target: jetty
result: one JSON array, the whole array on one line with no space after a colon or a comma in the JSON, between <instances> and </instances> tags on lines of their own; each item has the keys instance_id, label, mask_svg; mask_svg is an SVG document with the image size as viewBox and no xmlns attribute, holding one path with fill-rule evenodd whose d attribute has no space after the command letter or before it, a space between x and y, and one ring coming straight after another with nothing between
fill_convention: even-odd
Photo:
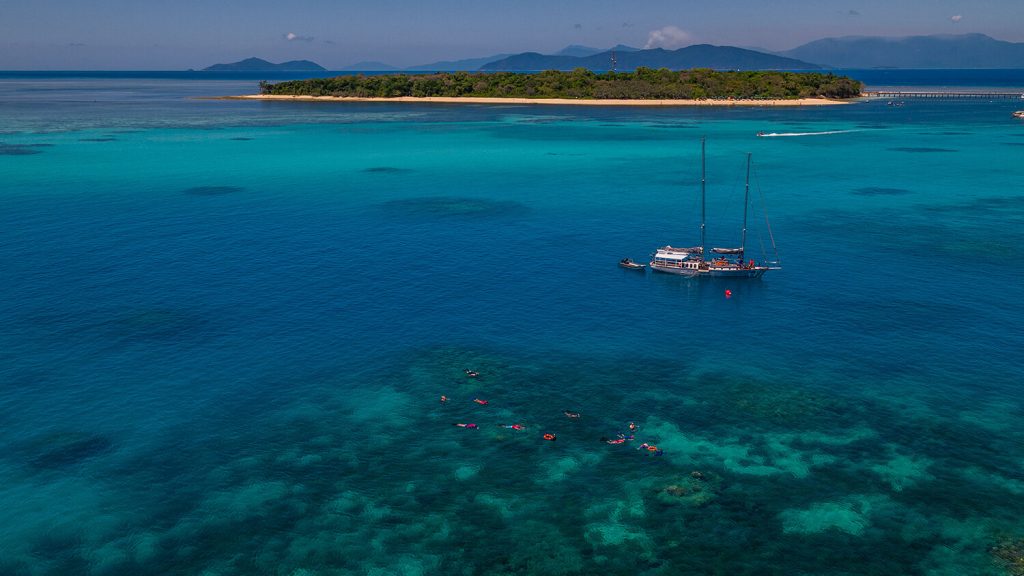
<instances>
[{"instance_id":1,"label":"jetty","mask_svg":"<svg viewBox=\"0 0 1024 576\"><path fill-rule=\"evenodd\" d=\"M914 99L918 98L939 99L1019 99L1024 98L1024 94L1020 92L1005 92L983 91L976 92L956 91L881 91L865 91L862 96L869 97L892 99Z\"/></svg>"}]
</instances>

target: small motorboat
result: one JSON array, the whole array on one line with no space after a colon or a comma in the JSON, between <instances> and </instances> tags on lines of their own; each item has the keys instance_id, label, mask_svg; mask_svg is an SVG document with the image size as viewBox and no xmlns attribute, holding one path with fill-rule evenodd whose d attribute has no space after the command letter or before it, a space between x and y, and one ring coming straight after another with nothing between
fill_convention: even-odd
<instances>
[{"instance_id":1,"label":"small motorboat","mask_svg":"<svg viewBox=\"0 0 1024 576\"><path fill-rule=\"evenodd\" d=\"M1024 119L1024 110L1020 110L1022 111L1016 111L1012 113L1013 116L1017 118Z\"/></svg>"},{"instance_id":2,"label":"small motorboat","mask_svg":"<svg viewBox=\"0 0 1024 576\"><path fill-rule=\"evenodd\" d=\"M633 270L641 270L641 271L645 269L645 265L643 264L632 261L630 258L624 258L619 261L619 266L626 269Z\"/></svg>"}]
</instances>

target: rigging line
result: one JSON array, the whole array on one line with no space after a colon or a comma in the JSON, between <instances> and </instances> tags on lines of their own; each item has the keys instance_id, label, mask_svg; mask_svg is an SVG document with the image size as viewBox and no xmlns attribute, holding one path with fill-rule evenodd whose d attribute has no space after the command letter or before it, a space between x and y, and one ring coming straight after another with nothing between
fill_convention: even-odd
<instances>
[{"instance_id":1,"label":"rigging line","mask_svg":"<svg viewBox=\"0 0 1024 576\"><path fill-rule=\"evenodd\" d=\"M766 225L766 229L772 246L776 261L779 260L777 247L775 243L773 234L768 217L766 204L762 188L760 186L759 179L756 178L756 171L755 174L755 182L757 186L759 196L761 201L762 209Z\"/></svg>"},{"instance_id":2,"label":"rigging line","mask_svg":"<svg viewBox=\"0 0 1024 576\"><path fill-rule=\"evenodd\" d=\"M740 219L730 216L733 212L733 205L738 203L738 197L743 195L738 191L740 184L741 175L745 169L745 157L740 166L742 170L730 170L732 182L728 189L729 193L725 195L725 204L717 210L713 210L713 215L710 219L713 226L709 226L714 230L731 230L739 225ZM734 246L734 239L724 240L723 241L720 236L719 240L726 243L719 245L730 246Z\"/></svg>"}]
</instances>

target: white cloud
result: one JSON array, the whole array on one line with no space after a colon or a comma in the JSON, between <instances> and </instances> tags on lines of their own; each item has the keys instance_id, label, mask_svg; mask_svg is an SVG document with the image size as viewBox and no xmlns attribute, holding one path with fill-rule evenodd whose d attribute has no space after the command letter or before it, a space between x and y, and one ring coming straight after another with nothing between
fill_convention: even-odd
<instances>
[{"instance_id":1,"label":"white cloud","mask_svg":"<svg viewBox=\"0 0 1024 576\"><path fill-rule=\"evenodd\" d=\"M315 38L311 36L301 36L296 34L292 32L287 32L283 37L289 42L294 41L312 42Z\"/></svg>"},{"instance_id":2,"label":"white cloud","mask_svg":"<svg viewBox=\"0 0 1024 576\"><path fill-rule=\"evenodd\" d=\"M689 45L692 39L691 35L687 32L675 26L665 26L665 27L649 32L648 39L644 47L645 49L658 48L674 49Z\"/></svg>"},{"instance_id":3,"label":"white cloud","mask_svg":"<svg viewBox=\"0 0 1024 576\"><path fill-rule=\"evenodd\" d=\"M963 17L964 16L957 14L959 15L955 15L950 18L952 22L957 23L961 21Z\"/></svg>"}]
</instances>

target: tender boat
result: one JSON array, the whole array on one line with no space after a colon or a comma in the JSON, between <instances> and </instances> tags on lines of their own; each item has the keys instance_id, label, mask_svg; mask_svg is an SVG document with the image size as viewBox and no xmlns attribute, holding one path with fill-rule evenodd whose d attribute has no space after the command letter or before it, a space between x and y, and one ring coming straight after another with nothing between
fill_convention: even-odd
<instances>
[{"instance_id":1,"label":"tender boat","mask_svg":"<svg viewBox=\"0 0 1024 576\"><path fill-rule=\"evenodd\" d=\"M702 138L701 145L701 241L700 246L690 247L681 247L665 246L657 249L650 263L651 269L655 271L693 277L761 278L767 271L780 269L777 261L757 263L752 259L745 262L745 245L747 229L747 216L749 201L749 187L751 154L747 154L746 182L745 186L743 227L740 246L736 248L712 248L711 252L716 256L711 259L705 259L705 142Z\"/></svg>"},{"instance_id":2,"label":"tender boat","mask_svg":"<svg viewBox=\"0 0 1024 576\"><path fill-rule=\"evenodd\" d=\"M641 271L645 269L645 265L641 263L634 262L629 258L624 258L619 261L619 266L626 269L633 270L639 270Z\"/></svg>"}]
</instances>

